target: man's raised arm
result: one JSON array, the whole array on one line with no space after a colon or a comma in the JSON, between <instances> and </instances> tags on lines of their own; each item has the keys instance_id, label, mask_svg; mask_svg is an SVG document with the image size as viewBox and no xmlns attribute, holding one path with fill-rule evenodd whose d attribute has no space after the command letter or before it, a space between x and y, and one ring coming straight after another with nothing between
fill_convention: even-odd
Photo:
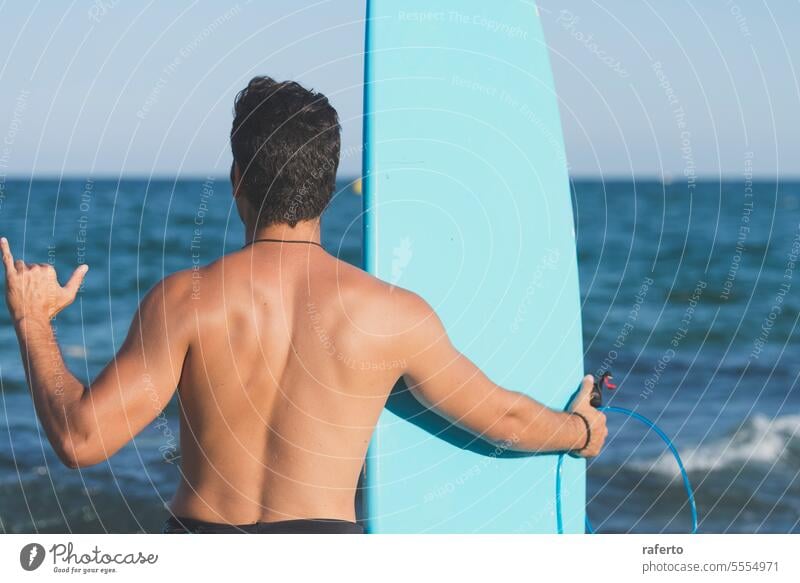
<instances>
[{"instance_id":1,"label":"man's raised arm","mask_svg":"<svg viewBox=\"0 0 800 583\"><path fill-rule=\"evenodd\" d=\"M432 308L415 294L403 291L403 300L395 307L406 312L404 330L398 335L407 364L404 376L411 391L418 400L452 422L487 440L513 450L534 452L575 451L585 457L597 456L603 444L607 433L604 415L589 404L593 380L591 376L584 377L580 391L573 401L569 414L554 410L521 393L504 389L494 383L473 363L453 346L440 320ZM587 423L591 434L587 442Z\"/></svg>"},{"instance_id":2,"label":"man's raised arm","mask_svg":"<svg viewBox=\"0 0 800 583\"><path fill-rule=\"evenodd\" d=\"M181 306L185 306L186 287L181 274L170 276L158 284L147 294L135 316L126 339L115 358L108 364L89 387L84 386L66 367L51 325L52 318L73 302L88 269L85 265L77 268L65 286L59 286L54 267L47 264L27 264L20 260L14 261L8 242L4 237L0 242L6 275L6 300L18 337L22 359L37 414L56 453L67 466L75 468L99 463L114 454L154 419L167 404L177 386L188 347L190 322L181 315Z\"/></svg>"}]
</instances>

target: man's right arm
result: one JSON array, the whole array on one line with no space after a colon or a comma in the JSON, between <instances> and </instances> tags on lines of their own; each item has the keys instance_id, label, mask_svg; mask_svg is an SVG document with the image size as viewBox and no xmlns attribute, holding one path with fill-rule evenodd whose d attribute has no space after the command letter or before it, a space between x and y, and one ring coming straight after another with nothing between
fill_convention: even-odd
<instances>
[{"instance_id":1,"label":"man's right arm","mask_svg":"<svg viewBox=\"0 0 800 583\"><path fill-rule=\"evenodd\" d=\"M473 363L453 346L438 316L426 302L411 292L403 292L402 306L395 306L403 312L404 331L397 335L406 365L403 375L410 390L419 401L452 422L482 438L512 450L535 452L578 450L585 446L587 435L586 425L578 415L554 410L521 393L504 389L494 383ZM579 393L573 401L570 411L580 413L588 422L591 428L591 438L588 446L580 451L580 456L591 457L598 454L607 434L605 416L589 404L593 380L592 376L586 376Z\"/></svg>"}]
</instances>

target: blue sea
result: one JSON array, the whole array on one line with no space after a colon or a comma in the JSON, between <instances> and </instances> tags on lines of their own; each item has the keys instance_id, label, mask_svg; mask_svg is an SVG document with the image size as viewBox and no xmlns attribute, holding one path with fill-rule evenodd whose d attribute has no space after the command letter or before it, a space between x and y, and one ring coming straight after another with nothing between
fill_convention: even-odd
<instances>
[{"instance_id":1,"label":"blue sea","mask_svg":"<svg viewBox=\"0 0 800 583\"><path fill-rule=\"evenodd\" d=\"M610 402L650 416L675 440L696 490L701 532L800 532L800 332L800 273L795 272L800 251L800 182L750 182L743 179L719 182L574 181L573 191L582 293L586 371L597 372L611 368L619 385ZM140 297L165 274L211 260L242 245L242 230L224 178L189 180L6 180L0 192L0 232L9 238L18 257L34 262L53 261L63 277L83 260L92 266L79 301L56 319L57 333L70 368L84 380L95 376L120 346ZM159 529L179 471L161 452L177 434L175 402L167 408L166 420L150 427L107 463L78 472L61 467L37 424L8 315L2 308L0 320L0 532L153 532ZM589 514L596 529L603 532L680 532L688 530L690 518L679 473L656 435L628 419L611 417L609 446L589 467ZM344 180L324 218L323 244L345 261L360 264L361 199Z\"/></svg>"}]
</instances>

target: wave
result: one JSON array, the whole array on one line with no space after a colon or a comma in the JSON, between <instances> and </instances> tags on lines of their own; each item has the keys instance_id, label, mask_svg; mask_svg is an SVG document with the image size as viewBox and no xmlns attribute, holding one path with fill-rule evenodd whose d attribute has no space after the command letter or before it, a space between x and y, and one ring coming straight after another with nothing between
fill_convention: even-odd
<instances>
[{"instance_id":1,"label":"wave","mask_svg":"<svg viewBox=\"0 0 800 583\"><path fill-rule=\"evenodd\" d=\"M796 471L800 462L800 415L787 415L771 418L762 414L756 414L743 422L736 430L726 437L717 439L678 451L688 472L710 472L752 465L775 467L781 466ZM649 464L640 462L634 465L640 470L653 471L666 475L677 476L679 472L674 459L669 452L665 452Z\"/></svg>"}]
</instances>

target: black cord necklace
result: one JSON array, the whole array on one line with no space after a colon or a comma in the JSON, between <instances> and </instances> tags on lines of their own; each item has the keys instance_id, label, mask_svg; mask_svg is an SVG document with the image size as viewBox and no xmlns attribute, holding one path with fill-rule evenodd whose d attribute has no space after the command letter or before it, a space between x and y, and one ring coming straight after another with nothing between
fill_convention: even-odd
<instances>
[{"instance_id":1,"label":"black cord necklace","mask_svg":"<svg viewBox=\"0 0 800 583\"><path fill-rule=\"evenodd\" d=\"M305 240L291 240L268 238L263 238L261 239L256 239L244 245L242 248L246 248L246 247L255 243L260 243L264 242L269 243L277 243L298 244L302 244L315 245L321 248L324 248L321 244L315 241Z\"/></svg>"}]
</instances>

